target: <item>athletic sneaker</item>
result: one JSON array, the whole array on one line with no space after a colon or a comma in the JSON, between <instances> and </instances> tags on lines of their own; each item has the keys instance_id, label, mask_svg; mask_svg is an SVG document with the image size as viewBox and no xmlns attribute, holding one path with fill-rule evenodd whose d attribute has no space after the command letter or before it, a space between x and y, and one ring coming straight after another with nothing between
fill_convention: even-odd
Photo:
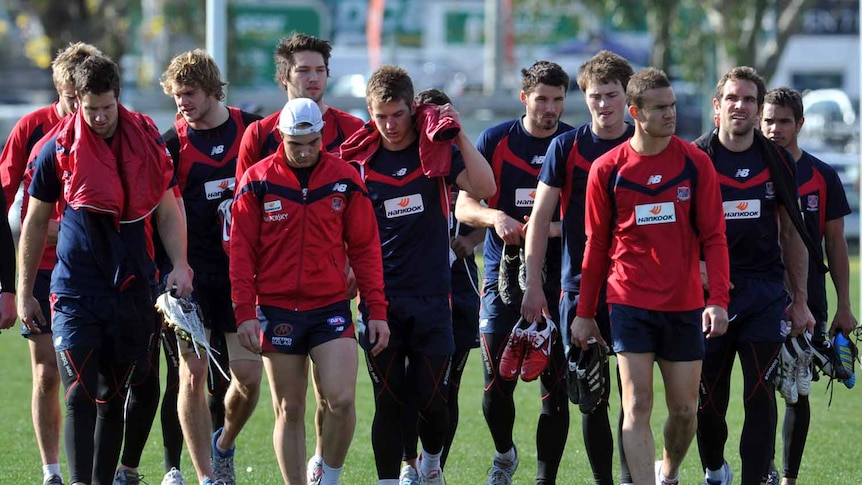
<instances>
[{"instance_id":1,"label":"athletic sneaker","mask_svg":"<svg viewBox=\"0 0 862 485\"><path fill-rule=\"evenodd\" d=\"M664 480L662 477L662 473L663 461L659 460L655 462L655 469L656 485L679 485L679 479L670 480L665 478Z\"/></svg>"},{"instance_id":2,"label":"athletic sneaker","mask_svg":"<svg viewBox=\"0 0 862 485\"><path fill-rule=\"evenodd\" d=\"M64 485L64 483L62 477L58 475L51 475L43 481L43 485Z\"/></svg>"},{"instance_id":3,"label":"athletic sneaker","mask_svg":"<svg viewBox=\"0 0 862 485\"><path fill-rule=\"evenodd\" d=\"M536 322L536 329L531 332L527 335L524 355L520 370L521 379L527 382L537 379L545 370L548 366L550 359L551 348L557 333L557 329L555 323L546 317L543 322Z\"/></svg>"},{"instance_id":4,"label":"athletic sneaker","mask_svg":"<svg viewBox=\"0 0 862 485\"><path fill-rule=\"evenodd\" d=\"M806 333L789 339L797 356L796 371L796 383L799 396L807 396L810 394L812 378L812 360L813 352Z\"/></svg>"},{"instance_id":5,"label":"athletic sneaker","mask_svg":"<svg viewBox=\"0 0 862 485\"><path fill-rule=\"evenodd\" d=\"M535 321L531 324L521 317L518 321L510 333L508 340L500 359L499 370L500 377L504 380L513 380L517 379L521 371L521 367L528 342L528 336L536 327Z\"/></svg>"},{"instance_id":6,"label":"athletic sneaker","mask_svg":"<svg viewBox=\"0 0 862 485\"><path fill-rule=\"evenodd\" d=\"M572 404L579 405L580 399L579 389L577 375L577 367L581 352L581 348L575 345L571 345L567 354L567 367L566 382L569 400L570 400ZM620 484L624 485L628 484Z\"/></svg>"},{"instance_id":7,"label":"athletic sneaker","mask_svg":"<svg viewBox=\"0 0 862 485\"><path fill-rule=\"evenodd\" d=\"M308 461L307 468L307 485L319 485L322 479L323 475L323 461L321 456L315 455Z\"/></svg>"},{"instance_id":8,"label":"athletic sneaker","mask_svg":"<svg viewBox=\"0 0 862 485\"><path fill-rule=\"evenodd\" d=\"M217 447L217 441L224 428L220 428L213 434L212 443L212 450L211 463L213 472L217 479L227 485L235 485L236 483L234 464L235 446L226 452L221 452Z\"/></svg>"},{"instance_id":9,"label":"athletic sneaker","mask_svg":"<svg viewBox=\"0 0 862 485\"><path fill-rule=\"evenodd\" d=\"M433 471L428 475L419 475L418 485L445 485L445 482L442 469L438 469Z\"/></svg>"},{"instance_id":10,"label":"athletic sneaker","mask_svg":"<svg viewBox=\"0 0 862 485\"><path fill-rule=\"evenodd\" d=\"M175 467L168 471L165 475L160 485L186 485L182 473Z\"/></svg>"},{"instance_id":11,"label":"athletic sneaker","mask_svg":"<svg viewBox=\"0 0 862 485\"><path fill-rule=\"evenodd\" d=\"M504 243L499 267L498 284L498 291L502 302L508 306L520 306L523 295L523 290L520 282L521 266L525 265L522 255L522 250L519 245L511 245Z\"/></svg>"},{"instance_id":12,"label":"athletic sneaker","mask_svg":"<svg viewBox=\"0 0 862 485\"><path fill-rule=\"evenodd\" d=\"M413 466L409 465L404 465L401 470L399 478L399 485L416 485L420 484L419 479L418 471Z\"/></svg>"},{"instance_id":13,"label":"athletic sneaker","mask_svg":"<svg viewBox=\"0 0 862 485\"><path fill-rule=\"evenodd\" d=\"M854 368L855 362L858 358L858 350L855 344L849 339L839 332L833 339L832 345L835 350L840 362L841 376L835 375L849 389L855 386L855 375Z\"/></svg>"},{"instance_id":14,"label":"athletic sneaker","mask_svg":"<svg viewBox=\"0 0 862 485\"><path fill-rule=\"evenodd\" d=\"M726 460L722 465L721 469L724 473L724 480L711 479L706 476L704 483L704 485L732 485L733 481L733 475L732 470Z\"/></svg>"},{"instance_id":15,"label":"athletic sneaker","mask_svg":"<svg viewBox=\"0 0 862 485\"><path fill-rule=\"evenodd\" d=\"M762 480L761 485L780 485L780 478L779 473L775 470L770 470L767 474Z\"/></svg>"},{"instance_id":16,"label":"athletic sneaker","mask_svg":"<svg viewBox=\"0 0 862 485\"><path fill-rule=\"evenodd\" d=\"M517 453L517 449L513 446L515 453L515 458L511 461L500 459L496 454L492 462L492 466L488 474L489 477L487 485L512 485L513 481L513 476L517 469L519 464L519 458Z\"/></svg>"},{"instance_id":17,"label":"athletic sneaker","mask_svg":"<svg viewBox=\"0 0 862 485\"><path fill-rule=\"evenodd\" d=\"M202 485L227 485L225 481L219 480L214 480L210 478L205 478L203 482L202 481Z\"/></svg>"},{"instance_id":18,"label":"athletic sneaker","mask_svg":"<svg viewBox=\"0 0 862 485\"><path fill-rule=\"evenodd\" d=\"M588 345L587 350L581 352L577 363L576 374L579 398L579 408L582 414L589 414L593 412L601 401L606 388L609 384L609 376L605 374L605 370L608 352L606 347L592 340Z\"/></svg>"},{"instance_id":19,"label":"athletic sneaker","mask_svg":"<svg viewBox=\"0 0 862 485\"><path fill-rule=\"evenodd\" d=\"M798 365L796 352L791 342L793 339L788 337L782 345L779 353L777 370L773 381L776 388L788 404L795 404L798 400L797 369Z\"/></svg>"},{"instance_id":20,"label":"athletic sneaker","mask_svg":"<svg viewBox=\"0 0 862 485\"><path fill-rule=\"evenodd\" d=\"M144 476L137 473L127 469L117 471L113 480L113 485L140 485Z\"/></svg>"}]
</instances>

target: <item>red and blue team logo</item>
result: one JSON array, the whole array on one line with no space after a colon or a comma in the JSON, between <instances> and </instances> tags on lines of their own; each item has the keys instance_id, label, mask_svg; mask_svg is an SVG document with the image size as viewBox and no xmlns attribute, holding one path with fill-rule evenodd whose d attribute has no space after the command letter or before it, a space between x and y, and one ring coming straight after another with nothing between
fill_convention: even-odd
<instances>
[{"instance_id":1,"label":"red and blue team logo","mask_svg":"<svg viewBox=\"0 0 862 485\"><path fill-rule=\"evenodd\" d=\"M807 196L807 202L806 206L808 211L815 212L819 210L819 199L818 195L812 194Z\"/></svg>"},{"instance_id":2,"label":"red and blue team logo","mask_svg":"<svg viewBox=\"0 0 862 485\"><path fill-rule=\"evenodd\" d=\"M343 209L344 205L344 200L340 197L333 197L331 201L331 207L333 212L339 212Z\"/></svg>"},{"instance_id":3,"label":"red and blue team logo","mask_svg":"<svg viewBox=\"0 0 862 485\"><path fill-rule=\"evenodd\" d=\"M291 324L286 323L282 323L277 325L273 329L273 335L280 337L288 336L292 334L293 328Z\"/></svg>"},{"instance_id":4,"label":"red and blue team logo","mask_svg":"<svg viewBox=\"0 0 862 485\"><path fill-rule=\"evenodd\" d=\"M677 191L678 201L682 202L690 200L691 195L690 191L690 187L686 186L680 186Z\"/></svg>"},{"instance_id":5,"label":"red and blue team logo","mask_svg":"<svg viewBox=\"0 0 862 485\"><path fill-rule=\"evenodd\" d=\"M344 317L342 316L333 316L335 317L330 317L327 321L328 324L332 326L338 326L345 325L346 321Z\"/></svg>"},{"instance_id":6,"label":"red and blue team logo","mask_svg":"<svg viewBox=\"0 0 862 485\"><path fill-rule=\"evenodd\" d=\"M775 195L774 187L774 183L771 181L767 181L765 184L765 194L767 198L773 198Z\"/></svg>"}]
</instances>

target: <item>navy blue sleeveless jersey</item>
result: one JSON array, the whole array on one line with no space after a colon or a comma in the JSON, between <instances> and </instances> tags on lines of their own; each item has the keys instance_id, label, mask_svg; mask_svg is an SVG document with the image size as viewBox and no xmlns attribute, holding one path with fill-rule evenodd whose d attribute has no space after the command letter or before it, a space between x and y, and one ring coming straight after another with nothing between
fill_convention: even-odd
<instances>
[{"instance_id":1,"label":"navy blue sleeveless jersey","mask_svg":"<svg viewBox=\"0 0 862 485\"><path fill-rule=\"evenodd\" d=\"M118 290L115 284L115 268L110 263L119 262L124 270L142 275L143 279L138 287L140 291L149 291L150 284L155 281L155 266L148 250L146 220L122 224L119 232L113 229L113 222L110 215L96 214L83 209L77 210L66 204L60 224L57 243L57 262L52 272L51 294L69 296L107 297L116 295ZM56 137L45 143L34 161L33 179L28 190L31 197L47 203L56 203L62 196L63 187L56 166ZM100 244L112 240L113 246ZM110 249L121 250L118 254Z\"/></svg>"},{"instance_id":2,"label":"navy blue sleeveless jersey","mask_svg":"<svg viewBox=\"0 0 862 485\"><path fill-rule=\"evenodd\" d=\"M826 275L818 271L814 258L823 259L821 243L823 239L826 222L844 217L851 212L841 181L836 171L829 165L804 151L796 166L801 207L807 230L821 251L810 259L808 278L808 305L817 322L827 322L828 314L826 291Z\"/></svg>"},{"instance_id":3,"label":"navy blue sleeveless jersey","mask_svg":"<svg viewBox=\"0 0 862 485\"><path fill-rule=\"evenodd\" d=\"M592 131L589 122L574 130L568 131L553 139L546 154L539 176L539 180L549 186L560 189L560 200L562 225L561 288L565 291L578 292L586 238L585 223L585 200L587 179L590 167L597 158L630 138L634 133L634 126L628 125L622 137L610 140L599 139Z\"/></svg>"},{"instance_id":4,"label":"navy blue sleeveless jersey","mask_svg":"<svg viewBox=\"0 0 862 485\"><path fill-rule=\"evenodd\" d=\"M198 273L215 273L228 275L228 259L222 247L223 231L217 217L218 206L224 199L224 193L234 182L239 147L245 127L261 117L254 114L243 112L237 108L229 107L229 119L217 127L205 130L195 130L183 119L178 120L163 136L173 159L178 186L182 195L187 219L188 247L188 263Z\"/></svg>"},{"instance_id":5,"label":"navy blue sleeveless jersey","mask_svg":"<svg viewBox=\"0 0 862 485\"><path fill-rule=\"evenodd\" d=\"M549 146L553 138L574 128L570 125L560 122L554 135L544 138L538 138L527 133L520 118L496 125L484 131L479 137L476 144L478 150L492 166L497 188L496 194L487 201L489 207L500 210L520 222L524 222L524 217L530 215L534 201L539 172L542 167ZM492 228L487 228L483 252L486 282L497 282L503 242ZM552 238L548 243L548 249L546 255L547 281L557 283L560 279L561 244ZM555 213L552 221L559 221L559 213Z\"/></svg>"},{"instance_id":6,"label":"navy blue sleeveless jersey","mask_svg":"<svg viewBox=\"0 0 862 485\"><path fill-rule=\"evenodd\" d=\"M357 167L366 185L376 216L382 250L385 290L386 296L417 296L448 295L451 291L451 273L449 263L450 187L464 169L464 162L459 150L453 145L452 163L449 176L429 178L424 175L420 162L418 139L406 149L392 152L381 147L368 163Z\"/></svg>"},{"instance_id":7,"label":"navy blue sleeveless jersey","mask_svg":"<svg viewBox=\"0 0 862 485\"><path fill-rule=\"evenodd\" d=\"M783 283L784 270L779 243L778 204L773 180L761 153L753 146L742 152L731 152L720 144L716 149L713 163L717 171L721 188L730 261L730 272L731 280L738 276L760 278ZM788 159L793 159L787 152Z\"/></svg>"}]
</instances>

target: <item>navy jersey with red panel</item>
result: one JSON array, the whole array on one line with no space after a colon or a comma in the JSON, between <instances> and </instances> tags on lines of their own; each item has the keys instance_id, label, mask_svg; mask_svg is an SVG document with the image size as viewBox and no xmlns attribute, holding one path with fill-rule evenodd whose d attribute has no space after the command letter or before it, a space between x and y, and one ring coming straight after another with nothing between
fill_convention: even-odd
<instances>
[{"instance_id":1,"label":"navy jersey with red panel","mask_svg":"<svg viewBox=\"0 0 862 485\"><path fill-rule=\"evenodd\" d=\"M582 268L583 276L577 315L584 317L595 317L600 287L607 278L607 301L653 311L675 312L695 310L704 307L699 264L702 252L706 257L711 291L708 303L726 308L729 302L728 257L720 191L715 171L708 156L674 135L663 151L655 155L641 155L635 152L629 143L624 143L596 160L590 169L586 195L586 229L588 238Z\"/></svg>"},{"instance_id":2,"label":"navy jersey with red panel","mask_svg":"<svg viewBox=\"0 0 862 485\"><path fill-rule=\"evenodd\" d=\"M524 222L524 217L530 215L534 202L539 173L549 146L553 138L574 128L570 125L560 122L555 133L551 136L543 138L534 137L527 132L521 118L507 121L485 130L479 137L476 144L477 149L491 165L495 178L497 191L487 202L489 207L500 210L519 222ZM492 227L486 231L483 256L485 264L485 283L498 281L499 265L503 248L503 242ZM561 248L559 243L550 240L546 254L547 282L560 282L560 268ZM559 213L555 213L552 221L559 221Z\"/></svg>"},{"instance_id":3,"label":"navy jersey with red panel","mask_svg":"<svg viewBox=\"0 0 862 485\"><path fill-rule=\"evenodd\" d=\"M781 283L785 272L779 245L778 203L774 183L763 156L755 145L742 152L733 152L718 143L713 162L721 187L730 259L731 281L736 276L759 278ZM784 153L788 160L793 160L789 153ZM795 207L789 210L799 210Z\"/></svg>"},{"instance_id":4,"label":"navy jersey with red panel","mask_svg":"<svg viewBox=\"0 0 862 485\"><path fill-rule=\"evenodd\" d=\"M55 295L75 296L107 297L117 294L117 288L109 261L120 260L124 262L126 270L142 275L146 283L142 287L149 291L149 285L155 282L156 269L152 253L152 237L148 230L149 218L122 224L119 231L113 230L109 215L95 214L85 209L77 210L66 204L62 217L56 246L57 260L52 272L51 293ZM41 201L56 204L63 196L62 172L55 155L58 151L57 137L53 136L44 143L40 152L33 162L32 181L28 189L29 195ZM108 239L123 249L124 254L108 254L107 247L96 247L95 244Z\"/></svg>"},{"instance_id":5,"label":"navy jersey with red panel","mask_svg":"<svg viewBox=\"0 0 862 485\"><path fill-rule=\"evenodd\" d=\"M282 142L281 135L277 128L280 112L276 112L249 126L244 135L237 164L236 176L238 180L251 165L276 152ZM356 131L364 126L364 121L346 112L328 106L323 115L324 126L321 141L323 150L338 156L340 145Z\"/></svg>"},{"instance_id":6,"label":"navy jersey with red panel","mask_svg":"<svg viewBox=\"0 0 862 485\"><path fill-rule=\"evenodd\" d=\"M368 162L357 167L367 187L376 216L382 250L386 295L421 296L448 295L451 290L451 272L449 264L450 188L464 168L464 162L459 150L453 144L451 169L448 177L425 177L419 158L419 144L418 139L401 151L391 151L381 147Z\"/></svg>"},{"instance_id":7,"label":"navy jersey with red panel","mask_svg":"<svg viewBox=\"0 0 862 485\"><path fill-rule=\"evenodd\" d=\"M826 222L844 217L851 212L843 186L837 172L831 166L808 153L803 151L802 157L796 163L800 200L806 227L813 240L818 243L818 250L824 237ZM808 305L817 322L827 322L828 316L826 289L826 276L818 270L813 256L810 260L808 276ZM815 257L824 259L821 251Z\"/></svg>"},{"instance_id":8,"label":"navy jersey with red panel","mask_svg":"<svg viewBox=\"0 0 862 485\"><path fill-rule=\"evenodd\" d=\"M8 211L14 201L15 197L23 178L32 150L39 140L43 138L48 131L59 123L61 119L57 111L57 102L42 108L23 116L15 125L9 135L0 157L0 177L6 201L6 210Z\"/></svg>"},{"instance_id":9,"label":"navy jersey with red panel","mask_svg":"<svg viewBox=\"0 0 862 485\"><path fill-rule=\"evenodd\" d=\"M283 150L279 150L248 170L239 182L232 212L230 274L236 321L240 323L257 317L255 305L270 306L292 311L314 310L347 300L347 276L345 272L348 257L355 272L362 302L370 309L372 319L386 320L386 304L383 292L383 278L377 229L366 189L355 170L338 158L323 152L304 185L286 163Z\"/></svg>"},{"instance_id":10,"label":"navy jersey with red panel","mask_svg":"<svg viewBox=\"0 0 862 485\"><path fill-rule=\"evenodd\" d=\"M601 139L592 132L591 125L587 123L574 130L569 131L553 139L546 154L539 176L539 180L549 186L560 189L561 224L562 236L562 291L579 292L581 267L586 239L586 234L584 225L586 184L590 167L597 158L631 137L634 133L634 127L628 124L622 137L610 140Z\"/></svg>"},{"instance_id":11,"label":"navy jersey with red panel","mask_svg":"<svg viewBox=\"0 0 862 485\"><path fill-rule=\"evenodd\" d=\"M218 205L223 199L223 192L233 185L240 143L244 128L261 117L230 106L228 119L218 127L204 130L195 130L183 119L178 119L164 137L174 162L174 169L185 208L188 233L188 263L198 273L222 273L227 275L228 259L222 248L222 226L217 219Z\"/></svg>"}]
</instances>

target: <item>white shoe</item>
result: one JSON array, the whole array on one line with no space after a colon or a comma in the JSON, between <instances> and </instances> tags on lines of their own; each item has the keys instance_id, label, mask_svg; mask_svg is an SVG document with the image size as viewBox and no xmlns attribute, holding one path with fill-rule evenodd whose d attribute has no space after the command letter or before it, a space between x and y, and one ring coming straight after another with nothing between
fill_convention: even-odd
<instances>
[{"instance_id":1,"label":"white shoe","mask_svg":"<svg viewBox=\"0 0 862 485\"><path fill-rule=\"evenodd\" d=\"M519 458L517 453L517 449L513 447L515 453L515 457L513 461L502 460L495 456L488 474L489 477L487 485L512 485L513 481L513 476L517 469L519 464Z\"/></svg>"},{"instance_id":2,"label":"white shoe","mask_svg":"<svg viewBox=\"0 0 862 485\"><path fill-rule=\"evenodd\" d=\"M419 485L419 476L417 470L413 466L409 465L404 465L401 470L399 478L399 485Z\"/></svg>"},{"instance_id":3,"label":"white shoe","mask_svg":"<svg viewBox=\"0 0 862 485\"><path fill-rule=\"evenodd\" d=\"M797 355L795 349L792 343L793 338L788 338L782 345L778 356L776 373L774 379L774 385L786 402L790 404L795 404L798 400L798 387L797 380L798 368Z\"/></svg>"},{"instance_id":4,"label":"white shoe","mask_svg":"<svg viewBox=\"0 0 862 485\"><path fill-rule=\"evenodd\" d=\"M799 396L807 396L810 394L812 377L812 369L813 349L805 335L800 335L792 339L792 343L797 356L796 375L796 382Z\"/></svg>"},{"instance_id":5,"label":"white shoe","mask_svg":"<svg viewBox=\"0 0 862 485\"><path fill-rule=\"evenodd\" d=\"M320 485L323 475L323 460L319 455L315 455L308 461L307 468L307 485Z\"/></svg>"},{"instance_id":6,"label":"white shoe","mask_svg":"<svg viewBox=\"0 0 862 485\"><path fill-rule=\"evenodd\" d=\"M733 474L729 464L725 461L722 465L721 469L724 473L724 479L720 480L708 478L707 474L703 485L732 485L733 479Z\"/></svg>"},{"instance_id":7,"label":"white shoe","mask_svg":"<svg viewBox=\"0 0 862 485\"><path fill-rule=\"evenodd\" d=\"M177 468L171 468L171 470L166 473L160 485L187 485L182 474Z\"/></svg>"}]
</instances>

